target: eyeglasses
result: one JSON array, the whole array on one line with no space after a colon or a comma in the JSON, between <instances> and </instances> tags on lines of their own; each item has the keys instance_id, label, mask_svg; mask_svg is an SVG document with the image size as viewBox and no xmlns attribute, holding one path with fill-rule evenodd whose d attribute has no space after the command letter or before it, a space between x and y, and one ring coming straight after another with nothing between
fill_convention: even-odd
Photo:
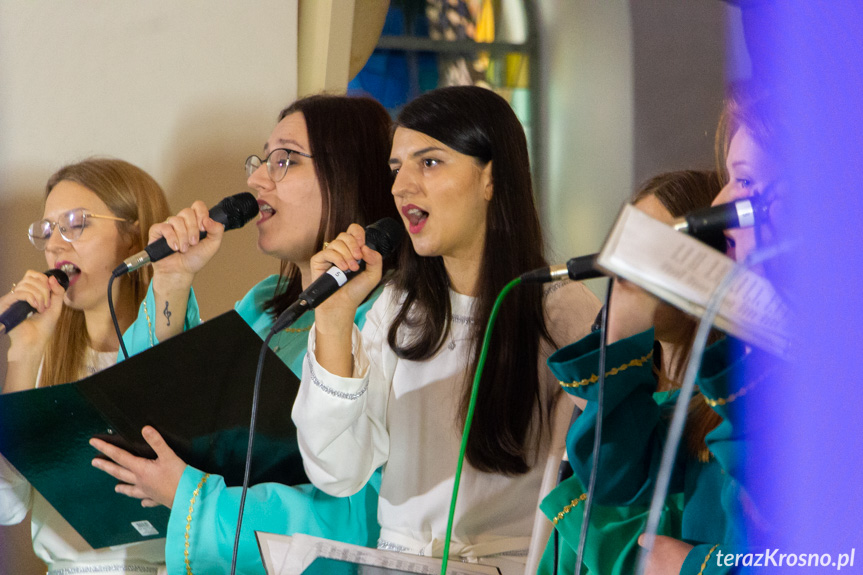
<instances>
[{"instance_id":1,"label":"eyeglasses","mask_svg":"<svg viewBox=\"0 0 863 575\"><path fill-rule=\"evenodd\" d=\"M285 176L289 166L294 163L291 158L293 154L312 159L311 155L294 150L283 148L277 148L270 152L270 153L264 161L256 155L252 155L247 158L245 162L245 169L247 177L250 177L262 164L266 163L268 175L274 183L282 180Z\"/></svg>"},{"instance_id":2,"label":"eyeglasses","mask_svg":"<svg viewBox=\"0 0 863 575\"><path fill-rule=\"evenodd\" d=\"M129 221L113 215L102 215L90 213L83 208L77 208L61 214L56 222L46 219L36 221L29 226L28 235L33 246L44 251L55 227L59 229L62 238L69 243L80 238L88 218L94 218L118 221Z\"/></svg>"}]
</instances>

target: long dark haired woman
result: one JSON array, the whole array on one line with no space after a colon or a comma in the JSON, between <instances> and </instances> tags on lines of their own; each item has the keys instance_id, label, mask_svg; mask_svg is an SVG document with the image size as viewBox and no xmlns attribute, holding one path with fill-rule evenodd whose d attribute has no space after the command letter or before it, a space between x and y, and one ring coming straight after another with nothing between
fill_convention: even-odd
<instances>
[{"instance_id":1,"label":"long dark haired woman","mask_svg":"<svg viewBox=\"0 0 863 575\"><path fill-rule=\"evenodd\" d=\"M411 240L401 250L398 271L370 312L361 334L350 325L357 306L381 279L381 257L365 245L364 229L355 224L311 259L313 275L319 275L332 265L357 270L357 260L366 260L367 268L317 309L300 393L293 411L307 472L318 488L335 495L349 495L361 487L377 467L384 464L378 517L382 528L378 547L440 557L446 535L447 512L469 391L478 358L481 337L495 297L509 280L528 270L545 265L539 221L533 200L526 139L515 115L502 97L478 87L451 87L430 92L407 105L397 120L390 162L394 175L393 196ZM453 555L479 558L512 573L523 571L542 479L555 430L565 428L569 413L558 408L559 387L543 364L554 340L588 332L600 304L580 283L553 285L544 297L541 288L522 287L502 307L482 381L453 530Z\"/></svg>"},{"instance_id":2,"label":"long dark haired woman","mask_svg":"<svg viewBox=\"0 0 863 575\"><path fill-rule=\"evenodd\" d=\"M298 100L279 114L278 121L263 149L263 159L252 155L246 160L247 184L256 191L262 217L257 221L259 250L280 260L280 273L258 282L236 306L238 313L263 339L278 316L312 280L309 265L311 256L353 220L366 224L396 213L390 197L391 175L387 166L391 121L385 109L372 99L315 94ZM222 572L231 558L241 488L227 488L222 477L193 468L178 458L153 428L145 428L144 435L159 456L153 463L94 439L94 444L118 464L100 460L93 463L124 482L117 490L144 500L145 505L162 504L171 508L166 556L169 571ZM238 558L240 572L260 571L260 558L254 532L304 533L365 545L376 540L377 475L359 493L348 499L330 497L309 485L295 487L269 483L252 486L246 504ZM222 229L208 217L205 203L199 201L150 231L150 241L162 236L181 251L155 264L153 285L134 325L125 338L132 354L200 322L198 307L190 288L195 275L218 250ZM275 335L270 344L279 357L299 376L315 312L309 312L290 328ZM351 321L362 325L377 291L360 307ZM209 231L205 240L197 241L200 229ZM165 309L175 314L169 324ZM194 500L194 514L187 512Z\"/></svg>"}]
</instances>

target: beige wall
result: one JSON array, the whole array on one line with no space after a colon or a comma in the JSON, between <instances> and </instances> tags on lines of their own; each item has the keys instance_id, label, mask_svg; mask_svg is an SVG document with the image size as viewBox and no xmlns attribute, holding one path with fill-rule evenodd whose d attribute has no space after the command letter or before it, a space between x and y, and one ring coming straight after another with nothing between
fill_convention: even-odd
<instances>
[{"instance_id":1,"label":"beige wall","mask_svg":"<svg viewBox=\"0 0 863 575\"><path fill-rule=\"evenodd\" d=\"M542 118L547 136L544 174L537 174L539 199L552 262L599 250L621 205L642 181L662 171L713 167L713 138L723 92L725 58L740 59L733 36L739 33L740 10L718 0L692 3L675 0L540 0L541 40L547 81ZM598 294L604 293L606 280L593 280L587 284Z\"/></svg>"},{"instance_id":2,"label":"beige wall","mask_svg":"<svg viewBox=\"0 0 863 575\"><path fill-rule=\"evenodd\" d=\"M540 175L539 198L544 227L549 245L549 261L559 262L598 250L623 199L628 195L633 179L633 132L634 112L632 34L628 0L570 0L565 2L544 0L541 5L542 46L547 68L548 83L544 100L544 121L546 125L546 173ZM590 281L592 289L600 289Z\"/></svg>"},{"instance_id":3,"label":"beige wall","mask_svg":"<svg viewBox=\"0 0 863 575\"><path fill-rule=\"evenodd\" d=\"M26 223L40 217L45 179L60 166L94 154L115 156L131 161L154 175L167 192L173 211L199 198L211 205L223 197L246 189L241 163L249 153L260 150L280 109L296 96L296 2L278 0L237 3L224 0L213 2L138 2L102 0L63 2L20 0L2 3L0 10L0 233L3 260L0 264L0 286L8 286L28 268L44 269L43 257L29 246L25 235ZM231 233L215 263L202 273L200 289L211 313L226 307L267 271L275 269L272 262L254 253L254 228ZM229 263L238 261L241 253L245 257L238 273L223 274Z\"/></svg>"},{"instance_id":4,"label":"beige wall","mask_svg":"<svg viewBox=\"0 0 863 575\"><path fill-rule=\"evenodd\" d=\"M298 0L185 2L113 0L50 1L46 0L3 0L0 4L0 291L5 289L29 267L43 269L44 261L24 236L26 223L40 216L44 180L60 165L97 153L109 153L131 161L151 172L165 186L174 211L200 197L209 203L246 188L240 165L247 154L258 151L273 125L276 112L297 94L343 90L352 69L343 59L351 54L349 30L380 28L387 0L299 0L299 60L295 27ZM682 64L673 59L680 35L659 30L649 37L657 52L653 59L638 53L646 12L674 9L684 20L711 13L706 25L721 11L719 0L699 5L670 0L539 0L548 82L544 105L547 139L546 174L539 174L538 193L554 262L599 249L621 202L628 197L642 172L681 166L675 147L635 137L645 104L638 94L654 92L643 66L686 72L685 66L698 66L701 61L694 53ZM196 283L207 317L224 310L262 276L277 271L275 262L254 252L255 230L250 227L227 235L221 252ZM692 116L678 117L676 102L666 98L649 103L651 114L660 103L667 114L660 119L685 129ZM0 574L26 572L9 566L14 559L2 545L9 531L0 530ZM696 42L694 48L714 55L724 47ZM0 340L0 370L5 369L5 348ZM700 162L703 156L686 155L686 162ZM24 525L18 540L27 548ZM716 78L707 80L716 89Z\"/></svg>"},{"instance_id":5,"label":"beige wall","mask_svg":"<svg viewBox=\"0 0 863 575\"><path fill-rule=\"evenodd\" d=\"M185 1L77 0L69 3L50 0L4 0L0 5L0 290L6 290L29 268L44 270L44 256L31 247L26 237L26 224L41 217L45 181L59 166L96 154L120 157L146 169L164 186L174 212L199 198L209 204L246 189L242 166L246 155L260 151L279 113L297 94L297 0L262 0L235 2L231 0ZM264 275L277 272L278 262L257 253L254 225L227 235L221 251L196 281L204 315L209 317L227 309ZM11 534L9 528L0 530L0 573L27 573L9 546ZM6 341L0 341L0 373L5 373ZM28 526L21 526L17 540L26 551Z\"/></svg>"}]
</instances>

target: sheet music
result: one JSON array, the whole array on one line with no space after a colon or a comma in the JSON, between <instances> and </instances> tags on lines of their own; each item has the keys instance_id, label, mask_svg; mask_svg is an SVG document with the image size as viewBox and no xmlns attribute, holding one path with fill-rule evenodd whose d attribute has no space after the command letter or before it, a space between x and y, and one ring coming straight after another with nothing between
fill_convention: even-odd
<instances>
[{"instance_id":1,"label":"sheet music","mask_svg":"<svg viewBox=\"0 0 863 575\"><path fill-rule=\"evenodd\" d=\"M261 532L256 532L261 555L268 575L300 575L318 557L332 558L362 565L396 569L413 573L435 575L440 574L441 564L440 559L436 559L363 547L301 534L290 536ZM471 564L451 561L448 565L447 575L499 575L497 568L487 565Z\"/></svg>"},{"instance_id":2,"label":"sheet music","mask_svg":"<svg viewBox=\"0 0 863 575\"><path fill-rule=\"evenodd\" d=\"M723 278L734 266L733 260L693 238L679 232L647 215L633 206L626 206L622 211L597 260L598 265L608 271L632 282L660 298L696 316L702 315L711 295ZM715 323L717 327L743 340L781 356L787 356L790 343L787 330L791 311L767 279L747 269L733 281L723 301Z\"/></svg>"}]
</instances>

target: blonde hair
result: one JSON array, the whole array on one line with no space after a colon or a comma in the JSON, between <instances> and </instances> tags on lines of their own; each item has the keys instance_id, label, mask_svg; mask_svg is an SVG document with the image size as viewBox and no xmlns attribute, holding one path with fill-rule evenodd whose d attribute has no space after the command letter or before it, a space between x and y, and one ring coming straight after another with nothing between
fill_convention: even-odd
<instances>
[{"instance_id":1,"label":"blonde hair","mask_svg":"<svg viewBox=\"0 0 863 575\"><path fill-rule=\"evenodd\" d=\"M65 166L50 177L46 185L46 197L60 181L74 182L90 190L106 204L111 213L127 221L115 222L121 235L132 238L133 252L141 251L146 245L150 226L167 218L170 214L166 197L161 187L152 177L140 168L122 160L109 158L90 158L81 162ZM44 386L70 382L79 379L83 370L85 355L90 343L83 312L64 305L57 325L46 349L39 386ZM136 309L146 294L151 276L151 268L146 266L120 279L120 298L130 300Z\"/></svg>"}]
</instances>

